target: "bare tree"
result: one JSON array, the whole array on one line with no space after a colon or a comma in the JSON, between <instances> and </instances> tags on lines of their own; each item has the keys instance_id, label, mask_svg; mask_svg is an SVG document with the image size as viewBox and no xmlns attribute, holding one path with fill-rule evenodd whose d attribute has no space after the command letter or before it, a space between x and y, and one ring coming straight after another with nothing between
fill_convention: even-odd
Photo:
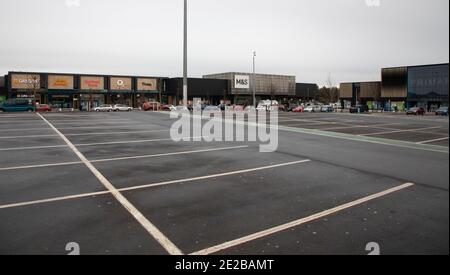
<instances>
[{"instance_id":1,"label":"bare tree","mask_svg":"<svg viewBox=\"0 0 450 275\"><path fill-rule=\"evenodd\" d=\"M33 98L32 102L33 104L33 110L36 111L37 100L37 96L38 94L41 90L41 80L39 75L31 75L27 76L27 82L28 90L32 92Z\"/></svg>"}]
</instances>

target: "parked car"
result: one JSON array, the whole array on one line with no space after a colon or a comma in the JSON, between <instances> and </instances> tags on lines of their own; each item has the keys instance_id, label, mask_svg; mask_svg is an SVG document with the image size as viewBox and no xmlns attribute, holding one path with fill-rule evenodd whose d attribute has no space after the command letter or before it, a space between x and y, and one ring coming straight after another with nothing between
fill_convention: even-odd
<instances>
[{"instance_id":1,"label":"parked car","mask_svg":"<svg viewBox=\"0 0 450 275\"><path fill-rule=\"evenodd\" d=\"M292 110L292 112L297 113L303 113L304 111L304 107L302 106L298 106Z\"/></svg>"},{"instance_id":2,"label":"parked car","mask_svg":"<svg viewBox=\"0 0 450 275\"><path fill-rule=\"evenodd\" d=\"M286 111L289 112L294 112L292 111L300 106L296 104L290 104Z\"/></svg>"},{"instance_id":3,"label":"parked car","mask_svg":"<svg viewBox=\"0 0 450 275\"><path fill-rule=\"evenodd\" d=\"M33 100L29 99L10 99L8 100L2 104L0 104L0 112L32 112L36 109L33 106Z\"/></svg>"},{"instance_id":4,"label":"parked car","mask_svg":"<svg viewBox=\"0 0 450 275\"><path fill-rule=\"evenodd\" d=\"M175 106L173 110L178 111L189 111L189 108L187 107L182 106L184 105L178 105L180 106Z\"/></svg>"},{"instance_id":5,"label":"parked car","mask_svg":"<svg viewBox=\"0 0 450 275\"><path fill-rule=\"evenodd\" d=\"M235 105L233 108L234 111L239 112L243 112L245 108L243 107L245 106L239 105Z\"/></svg>"},{"instance_id":6,"label":"parked car","mask_svg":"<svg viewBox=\"0 0 450 275\"><path fill-rule=\"evenodd\" d=\"M334 112L334 108L331 106L324 106L322 107L321 108L321 112L329 113Z\"/></svg>"},{"instance_id":7,"label":"parked car","mask_svg":"<svg viewBox=\"0 0 450 275\"><path fill-rule=\"evenodd\" d=\"M220 104L219 107L222 111L229 110L233 108L229 105L225 104Z\"/></svg>"},{"instance_id":8,"label":"parked car","mask_svg":"<svg viewBox=\"0 0 450 275\"><path fill-rule=\"evenodd\" d=\"M51 112L52 110L53 109L49 106L51 105L45 104L37 104L36 107L36 112Z\"/></svg>"},{"instance_id":9,"label":"parked car","mask_svg":"<svg viewBox=\"0 0 450 275\"><path fill-rule=\"evenodd\" d=\"M221 111L221 108L219 106L209 105L210 106L205 106L204 109L204 111L211 112L216 112Z\"/></svg>"},{"instance_id":10,"label":"parked car","mask_svg":"<svg viewBox=\"0 0 450 275\"><path fill-rule=\"evenodd\" d=\"M368 112L368 107L364 105L355 105L357 106L352 106L349 111L351 112L349 113L363 113Z\"/></svg>"},{"instance_id":11,"label":"parked car","mask_svg":"<svg viewBox=\"0 0 450 275\"><path fill-rule=\"evenodd\" d=\"M322 112L322 106L320 105L315 105L314 107L313 105L314 111L315 112Z\"/></svg>"},{"instance_id":12,"label":"parked car","mask_svg":"<svg viewBox=\"0 0 450 275\"><path fill-rule=\"evenodd\" d=\"M99 112L112 112L114 110L112 105L111 105L104 104L99 106L95 108L94 107L94 111Z\"/></svg>"},{"instance_id":13,"label":"parked car","mask_svg":"<svg viewBox=\"0 0 450 275\"><path fill-rule=\"evenodd\" d=\"M405 113L408 115L423 115L421 116L425 115L426 112L424 108L420 107L414 107L410 109Z\"/></svg>"},{"instance_id":14,"label":"parked car","mask_svg":"<svg viewBox=\"0 0 450 275\"><path fill-rule=\"evenodd\" d=\"M282 104L278 105L278 111L281 112L286 112L287 110L286 106Z\"/></svg>"},{"instance_id":15,"label":"parked car","mask_svg":"<svg viewBox=\"0 0 450 275\"><path fill-rule=\"evenodd\" d=\"M133 108L129 106L121 104L117 104L113 106L113 110L117 112L121 111L125 111L129 112L133 111Z\"/></svg>"},{"instance_id":16,"label":"parked car","mask_svg":"<svg viewBox=\"0 0 450 275\"><path fill-rule=\"evenodd\" d=\"M313 106L309 106L305 108L304 107L304 112L312 113L315 112L315 108Z\"/></svg>"},{"instance_id":17,"label":"parked car","mask_svg":"<svg viewBox=\"0 0 450 275\"><path fill-rule=\"evenodd\" d=\"M142 107L142 110L147 111L158 111L161 106L162 105L158 102L145 102Z\"/></svg>"},{"instance_id":18,"label":"parked car","mask_svg":"<svg viewBox=\"0 0 450 275\"><path fill-rule=\"evenodd\" d=\"M176 107L172 105L168 104L162 104L164 105L160 105L162 106L160 107L162 111L171 111L176 110Z\"/></svg>"},{"instance_id":19,"label":"parked car","mask_svg":"<svg viewBox=\"0 0 450 275\"><path fill-rule=\"evenodd\" d=\"M449 115L448 113L448 109L450 108L446 107L442 107L440 108L436 111L436 115L439 116L447 116Z\"/></svg>"},{"instance_id":20,"label":"parked car","mask_svg":"<svg viewBox=\"0 0 450 275\"><path fill-rule=\"evenodd\" d=\"M247 106L245 109L246 112L255 112L258 110L253 106Z\"/></svg>"}]
</instances>

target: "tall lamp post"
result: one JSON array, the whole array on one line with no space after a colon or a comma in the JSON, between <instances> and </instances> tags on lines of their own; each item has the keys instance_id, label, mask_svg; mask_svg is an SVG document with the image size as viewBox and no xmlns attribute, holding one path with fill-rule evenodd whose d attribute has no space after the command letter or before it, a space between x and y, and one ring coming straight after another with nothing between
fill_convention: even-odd
<instances>
[{"instance_id":1,"label":"tall lamp post","mask_svg":"<svg viewBox=\"0 0 450 275\"><path fill-rule=\"evenodd\" d=\"M188 91L187 66L187 0L184 0L184 28L183 57L183 103L184 107L187 107L188 103Z\"/></svg>"},{"instance_id":2,"label":"tall lamp post","mask_svg":"<svg viewBox=\"0 0 450 275\"><path fill-rule=\"evenodd\" d=\"M253 54L253 81L252 85L253 95L253 104L255 108L257 107L256 102L256 51L254 51Z\"/></svg>"}]
</instances>

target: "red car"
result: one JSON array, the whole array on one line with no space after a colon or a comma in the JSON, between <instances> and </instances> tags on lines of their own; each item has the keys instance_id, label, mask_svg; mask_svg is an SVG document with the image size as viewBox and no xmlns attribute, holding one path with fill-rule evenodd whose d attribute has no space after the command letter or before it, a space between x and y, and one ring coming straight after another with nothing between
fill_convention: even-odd
<instances>
[{"instance_id":1,"label":"red car","mask_svg":"<svg viewBox=\"0 0 450 275\"><path fill-rule=\"evenodd\" d=\"M45 104L37 104L36 107L36 112L51 112L52 110L52 109L49 105Z\"/></svg>"},{"instance_id":2,"label":"red car","mask_svg":"<svg viewBox=\"0 0 450 275\"><path fill-rule=\"evenodd\" d=\"M425 115L426 112L424 108L420 107L416 107L409 109L406 114L409 115L423 115L421 116Z\"/></svg>"},{"instance_id":3,"label":"red car","mask_svg":"<svg viewBox=\"0 0 450 275\"><path fill-rule=\"evenodd\" d=\"M299 106L297 107L291 110L293 111L291 112L300 113L304 112L304 107L303 106Z\"/></svg>"},{"instance_id":4,"label":"red car","mask_svg":"<svg viewBox=\"0 0 450 275\"><path fill-rule=\"evenodd\" d=\"M160 109L161 105L160 103L156 102L145 102L142 107L143 110L146 111L158 111Z\"/></svg>"},{"instance_id":5,"label":"red car","mask_svg":"<svg viewBox=\"0 0 450 275\"><path fill-rule=\"evenodd\" d=\"M233 109L234 111L239 112L243 112L245 108L243 107L245 106L239 105L235 105Z\"/></svg>"}]
</instances>

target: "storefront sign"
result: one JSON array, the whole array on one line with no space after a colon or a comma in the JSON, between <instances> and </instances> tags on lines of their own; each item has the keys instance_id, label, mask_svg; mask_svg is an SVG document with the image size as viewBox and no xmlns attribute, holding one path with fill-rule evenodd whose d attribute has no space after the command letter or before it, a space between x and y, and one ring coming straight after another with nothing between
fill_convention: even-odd
<instances>
[{"instance_id":1,"label":"storefront sign","mask_svg":"<svg viewBox=\"0 0 450 275\"><path fill-rule=\"evenodd\" d=\"M157 81L156 79L146 78L139 78L137 81L137 90L140 91L154 91L158 90L157 85Z\"/></svg>"},{"instance_id":2,"label":"storefront sign","mask_svg":"<svg viewBox=\"0 0 450 275\"><path fill-rule=\"evenodd\" d=\"M29 90L40 89L40 75L34 74L14 74L12 75L11 76L11 88L14 89L25 89Z\"/></svg>"},{"instance_id":3,"label":"storefront sign","mask_svg":"<svg viewBox=\"0 0 450 275\"><path fill-rule=\"evenodd\" d=\"M81 90L103 90L105 89L104 84L104 78L102 77L81 77L80 80L80 86Z\"/></svg>"},{"instance_id":4,"label":"storefront sign","mask_svg":"<svg viewBox=\"0 0 450 275\"><path fill-rule=\"evenodd\" d=\"M250 77L247 75L236 75L235 78L235 88L238 89L249 89L250 87Z\"/></svg>"},{"instance_id":5,"label":"storefront sign","mask_svg":"<svg viewBox=\"0 0 450 275\"><path fill-rule=\"evenodd\" d=\"M74 88L74 77L72 76L51 75L50 75L48 77L48 89L61 90L73 90Z\"/></svg>"},{"instance_id":6,"label":"storefront sign","mask_svg":"<svg viewBox=\"0 0 450 275\"><path fill-rule=\"evenodd\" d=\"M112 77L110 79L110 90L117 91L128 91L132 90L132 79L130 78Z\"/></svg>"}]
</instances>

